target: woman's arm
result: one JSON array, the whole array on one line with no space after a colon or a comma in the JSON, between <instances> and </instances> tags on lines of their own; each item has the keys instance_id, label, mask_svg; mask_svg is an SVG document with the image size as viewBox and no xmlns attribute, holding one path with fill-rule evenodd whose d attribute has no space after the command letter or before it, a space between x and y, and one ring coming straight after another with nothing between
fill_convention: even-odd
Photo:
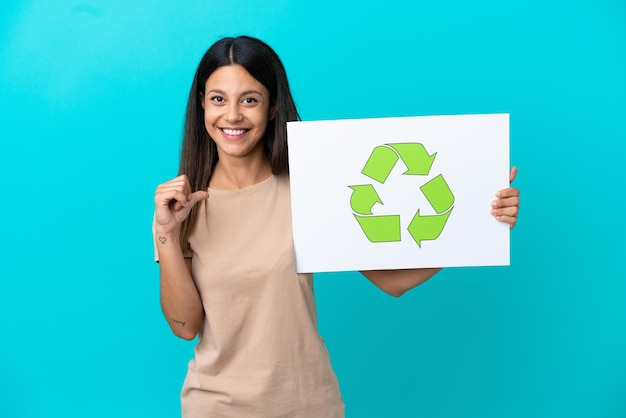
<instances>
[{"instance_id":1,"label":"woman's arm","mask_svg":"<svg viewBox=\"0 0 626 418\"><path fill-rule=\"evenodd\" d=\"M440 268L424 268L422 269L392 270L383 270L361 271L361 273L382 290L391 295L398 297L402 295L407 291L423 283L442 269ZM519 189L510 187L496 192L496 199L491 203L492 209L491 213L498 222L508 223L511 229L515 226L518 214L520 201L519 196ZM517 167L513 167L510 172L510 182L512 183L517 174Z\"/></svg>"},{"instance_id":2,"label":"woman's arm","mask_svg":"<svg viewBox=\"0 0 626 418\"><path fill-rule=\"evenodd\" d=\"M192 340L197 334L204 318L204 311L200 296L191 275L191 259L183 257L182 249L178 241L178 236L157 233L157 245L159 257L160 277L160 301L162 310L170 327L175 335L186 340Z\"/></svg>"},{"instance_id":3,"label":"woman's arm","mask_svg":"<svg viewBox=\"0 0 626 418\"><path fill-rule=\"evenodd\" d=\"M162 310L174 334L188 341L196 337L204 318L204 311L201 298L191 275L191 260L184 257L180 242L180 230L182 222L188 217L192 207L200 201L208 198L208 194L205 190L190 193L191 189L187 177L182 175L158 186L155 196L155 208L154 231L159 260L160 272L160 300Z\"/></svg>"},{"instance_id":4,"label":"woman's arm","mask_svg":"<svg viewBox=\"0 0 626 418\"><path fill-rule=\"evenodd\" d=\"M397 297L401 296L407 291L423 283L442 269L440 268L423 268L421 269L389 270L379 270L361 271L361 273L375 285L390 295Z\"/></svg>"}]
</instances>

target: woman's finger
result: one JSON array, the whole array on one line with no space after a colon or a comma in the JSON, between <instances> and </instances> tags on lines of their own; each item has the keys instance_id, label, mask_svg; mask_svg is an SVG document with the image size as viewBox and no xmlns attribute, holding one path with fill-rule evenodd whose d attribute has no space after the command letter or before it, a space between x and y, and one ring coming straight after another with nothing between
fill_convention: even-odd
<instances>
[{"instance_id":1,"label":"woman's finger","mask_svg":"<svg viewBox=\"0 0 626 418\"><path fill-rule=\"evenodd\" d=\"M515 206L519 206L520 202L520 201L519 197L515 196L514 197L510 197L495 199L497 200L492 201L491 206L495 209L499 208Z\"/></svg>"},{"instance_id":2,"label":"woman's finger","mask_svg":"<svg viewBox=\"0 0 626 418\"><path fill-rule=\"evenodd\" d=\"M185 207L187 203L187 195L178 189L170 189L172 190L161 191L157 192L155 196L155 206L165 207L166 206L173 207L173 202L180 202Z\"/></svg>"},{"instance_id":3,"label":"woman's finger","mask_svg":"<svg viewBox=\"0 0 626 418\"><path fill-rule=\"evenodd\" d=\"M510 171L510 185L513 182L517 174L518 170L519 169L515 166L513 166Z\"/></svg>"},{"instance_id":4,"label":"woman's finger","mask_svg":"<svg viewBox=\"0 0 626 418\"><path fill-rule=\"evenodd\" d=\"M505 215L501 216L498 216L495 218L497 221L509 224L510 229L511 229L515 226L517 219L517 217L503 216Z\"/></svg>"},{"instance_id":5,"label":"woman's finger","mask_svg":"<svg viewBox=\"0 0 626 418\"><path fill-rule=\"evenodd\" d=\"M501 198L513 197L517 197L520 195L519 190L519 189L512 187L508 188L507 188L500 190L496 193L496 197Z\"/></svg>"},{"instance_id":6,"label":"woman's finger","mask_svg":"<svg viewBox=\"0 0 626 418\"><path fill-rule=\"evenodd\" d=\"M516 217L520 209L516 206L511 206L509 207L505 207L497 209L492 209L491 212L492 215L497 217L498 216L514 216Z\"/></svg>"}]
</instances>

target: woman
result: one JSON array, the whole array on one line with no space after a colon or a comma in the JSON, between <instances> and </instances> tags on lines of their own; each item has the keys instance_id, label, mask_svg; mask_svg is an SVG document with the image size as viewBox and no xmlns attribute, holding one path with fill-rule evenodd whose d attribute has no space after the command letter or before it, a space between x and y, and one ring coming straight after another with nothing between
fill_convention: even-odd
<instances>
[{"instance_id":1,"label":"woman","mask_svg":"<svg viewBox=\"0 0 626 418\"><path fill-rule=\"evenodd\" d=\"M280 59L268 45L252 37L224 38L209 48L198 66L189 96L179 176L158 186L155 196L154 233L160 272L162 310L173 332L188 341L199 335L194 359L190 361L181 396L183 417L343 417L344 409L337 381L322 339L318 334L311 274L296 274L292 239L286 132L286 122L300 119L289 89L285 71ZM406 270L361 272L373 283L390 294L398 296L433 276L439 269ZM517 188L500 190L492 205L494 217L514 227L519 201Z\"/></svg>"}]
</instances>

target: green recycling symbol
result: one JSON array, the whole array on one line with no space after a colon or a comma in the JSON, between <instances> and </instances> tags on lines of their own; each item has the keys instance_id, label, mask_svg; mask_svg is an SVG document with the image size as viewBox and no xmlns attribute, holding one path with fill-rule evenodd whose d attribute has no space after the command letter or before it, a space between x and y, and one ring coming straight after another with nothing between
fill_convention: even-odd
<instances>
[{"instance_id":1,"label":"green recycling symbol","mask_svg":"<svg viewBox=\"0 0 626 418\"><path fill-rule=\"evenodd\" d=\"M422 176L428 176L437 153L430 155L421 143L394 143L375 147L361 173L383 185L400 158L407 168L403 175ZM349 202L355 217L368 240L374 243L401 241L401 234L400 215L386 215L378 216L372 214L372 208L377 203L384 204L372 184L349 186L353 191ZM421 249L421 242L427 240L434 240L440 236L453 208L454 196L451 191L443 176L439 174L421 186L420 189L436 213L436 215L421 215L418 209L407 229L410 235Z\"/></svg>"}]
</instances>

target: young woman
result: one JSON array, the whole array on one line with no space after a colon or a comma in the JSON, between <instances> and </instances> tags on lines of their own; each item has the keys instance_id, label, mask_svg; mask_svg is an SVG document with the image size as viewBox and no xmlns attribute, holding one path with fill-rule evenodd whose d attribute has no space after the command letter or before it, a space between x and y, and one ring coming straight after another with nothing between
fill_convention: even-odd
<instances>
[{"instance_id":1,"label":"young woman","mask_svg":"<svg viewBox=\"0 0 626 418\"><path fill-rule=\"evenodd\" d=\"M287 153L286 122L299 119L282 63L274 51L262 41L249 37L223 38L208 49L197 68L188 100L179 176L158 186L155 196L154 236L160 270L161 306L170 327L177 336L189 340L199 336L194 359L190 361L181 396L183 417L344 417L344 408L338 385L323 341L318 333L311 274L296 274L292 232ZM362 271L375 285L397 297L433 276L439 269ZM508 188L498 192L492 205L495 218L514 227L519 204L518 189ZM511 170L511 182L517 171Z\"/></svg>"}]
</instances>

